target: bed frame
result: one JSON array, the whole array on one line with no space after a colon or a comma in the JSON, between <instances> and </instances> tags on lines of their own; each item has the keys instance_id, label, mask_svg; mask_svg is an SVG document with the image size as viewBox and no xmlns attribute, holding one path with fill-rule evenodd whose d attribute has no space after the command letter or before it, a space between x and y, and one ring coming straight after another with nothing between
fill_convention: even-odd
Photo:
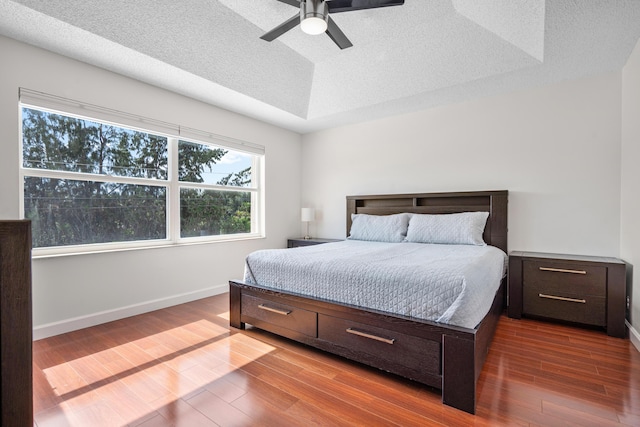
<instances>
[{"instance_id":1,"label":"bed frame","mask_svg":"<svg viewBox=\"0 0 640 427\"><path fill-rule=\"evenodd\" d=\"M505 306L505 281L503 280L489 312L475 329L470 329L396 315L294 294L269 290L237 281L230 281L230 326L242 329L248 324L309 345L419 382L442 390L443 404L474 414L476 409L476 384L483 365L499 318ZM507 191L480 191L472 192L410 194L347 197L347 232L351 226L351 214L358 213L385 215L403 212L441 214L471 211L486 211L490 213L483 236L486 243L507 251Z\"/></svg>"}]
</instances>

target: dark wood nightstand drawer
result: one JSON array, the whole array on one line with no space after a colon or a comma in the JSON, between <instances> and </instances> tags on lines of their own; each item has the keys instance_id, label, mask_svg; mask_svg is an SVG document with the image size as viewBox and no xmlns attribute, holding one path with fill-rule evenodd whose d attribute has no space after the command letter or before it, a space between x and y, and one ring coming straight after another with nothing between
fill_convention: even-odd
<instances>
[{"instance_id":1,"label":"dark wood nightstand drawer","mask_svg":"<svg viewBox=\"0 0 640 427\"><path fill-rule=\"evenodd\" d=\"M525 286L523 296L523 312L530 315L543 317L597 326L606 326L606 298L587 295L574 294L566 292L551 292L543 291L535 286Z\"/></svg>"},{"instance_id":2,"label":"dark wood nightstand drawer","mask_svg":"<svg viewBox=\"0 0 640 427\"><path fill-rule=\"evenodd\" d=\"M535 292L549 293L553 294L560 293L567 293L575 295L586 295L606 297L606 285L607 281L606 277L607 269L604 267L585 264L569 264L560 262L548 261L526 260L523 263L523 284L525 288L535 288Z\"/></svg>"},{"instance_id":3,"label":"dark wood nightstand drawer","mask_svg":"<svg viewBox=\"0 0 640 427\"><path fill-rule=\"evenodd\" d=\"M270 330L264 323L278 326L310 336L317 337L317 313L292 306L272 302L266 299L259 298L243 294L241 301L241 313L256 320L255 323L249 322L263 329Z\"/></svg>"},{"instance_id":4,"label":"dark wood nightstand drawer","mask_svg":"<svg viewBox=\"0 0 640 427\"><path fill-rule=\"evenodd\" d=\"M410 367L418 372L422 371L430 374L441 375L440 361L435 358L429 358L425 355L440 353L439 344L416 337L340 318L319 314L318 319L318 338L327 341L334 343L358 353L365 353L388 362Z\"/></svg>"}]
</instances>

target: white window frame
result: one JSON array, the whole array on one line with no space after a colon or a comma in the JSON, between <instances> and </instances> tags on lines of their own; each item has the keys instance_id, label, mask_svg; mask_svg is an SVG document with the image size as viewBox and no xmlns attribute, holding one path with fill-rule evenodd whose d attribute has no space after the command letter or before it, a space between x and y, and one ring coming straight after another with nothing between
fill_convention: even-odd
<instances>
[{"instance_id":1,"label":"white window frame","mask_svg":"<svg viewBox=\"0 0 640 427\"><path fill-rule=\"evenodd\" d=\"M40 177L166 187L166 239L144 240L33 248L33 257L42 257L140 249L189 244L198 244L260 238L264 238L264 174L265 150L263 146L198 130L151 119L55 96L20 88L19 108L19 201L20 215L24 219L24 178L29 177ZM168 180L116 176L112 175L49 170L23 167L22 108L29 108L128 129L160 136L167 137L168 147ZM247 233L190 237L180 238L180 192L181 188L189 188L230 192L251 193L251 231ZM253 157L251 173L251 187L239 187L200 183L191 183L178 180L178 146L180 140L248 154Z\"/></svg>"}]
</instances>

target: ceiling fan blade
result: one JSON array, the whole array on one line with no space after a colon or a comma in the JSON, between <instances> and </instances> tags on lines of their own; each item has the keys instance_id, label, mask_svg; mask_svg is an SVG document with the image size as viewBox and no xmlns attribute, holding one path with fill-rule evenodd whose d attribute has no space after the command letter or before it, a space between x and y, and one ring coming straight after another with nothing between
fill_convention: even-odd
<instances>
[{"instance_id":1,"label":"ceiling fan blade","mask_svg":"<svg viewBox=\"0 0 640 427\"><path fill-rule=\"evenodd\" d=\"M285 22L266 33L259 38L270 42L300 24L300 16L301 15L297 14Z\"/></svg>"},{"instance_id":2,"label":"ceiling fan blade","mask_svg":"<svg viewBox=\"0 0 640 427\"><path fill-rule=\"evenodd\" d=\"M345 49L353 46L352 44L346 36L340 29L332 18L328 16L328 27L325 33L337 44L340 49Z\"/></svg>"},{"instance_id":3,"label":"ceiling fan blade","mask_svg":"<svg viewBox=\"0 0 640 427\"><path fill-rule=\"evenodd\" d=\"M328 8L330 13L335 13L359 10L377 8L391 6L399 6L404 4L404 0L332 0L327 2Z\"/></svg>"},{"instance_id":4,"label":"ceiling fan blade","mask_svg":"<svg viewBox=\"0 0 640 427\"><path fill-rule=\"evenodd\" d=\"M300 1L298 0L276 0L295 7L300 7Z\"/></svg>"}]
</instances>

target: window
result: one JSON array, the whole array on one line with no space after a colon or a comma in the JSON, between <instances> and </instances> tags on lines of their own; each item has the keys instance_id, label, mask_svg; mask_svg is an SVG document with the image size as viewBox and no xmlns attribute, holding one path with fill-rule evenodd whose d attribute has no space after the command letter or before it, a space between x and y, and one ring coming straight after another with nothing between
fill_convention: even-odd
<instances>
[{"instance_id":1,"label":"window","mask_svg":"<svg viewBox=\"0 0 640 427\"><path fill-rule=\"evenodd\" d=\"M190 237L210 235L223 235L241 233L249 233L251 229L251 192L221 190L220 186L250 188L252 180L252 156L202 144L179 140L178 146L180 193L180 237ZM207 171L202 170L204 165L208 167Z\"/></svg>"},{"instance_id":2,"label":"window","mask_svg":"<svg viewBox=\"0 0 640 427\"><path fill-rule=\"evenodd\" d=\"M255 147L246 143L250 150L244 151L242 142L176 127L176 132L156 132L100 120L101 110L96 110L96 119L26 103L21 102L23 211L25 218L32 219L33 248L43 253L70 252L249 237L261 235L260 222L260 168L263 156Z\"/></svg>"}]
</instances>

